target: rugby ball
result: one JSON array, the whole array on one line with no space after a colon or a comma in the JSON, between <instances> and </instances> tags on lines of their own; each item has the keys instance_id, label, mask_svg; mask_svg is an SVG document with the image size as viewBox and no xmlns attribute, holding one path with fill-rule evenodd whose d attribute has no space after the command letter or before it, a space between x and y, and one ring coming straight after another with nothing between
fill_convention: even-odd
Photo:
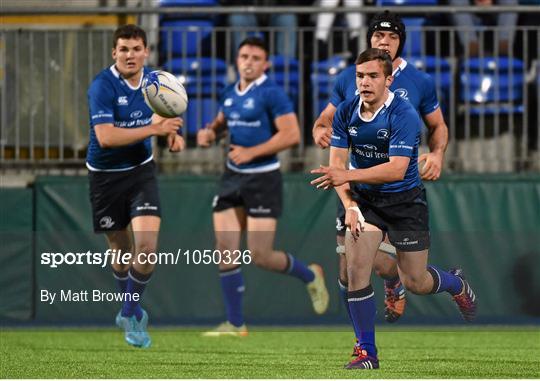
<instances>
[{"instance_id":1,"label":"rugby ball","mask_svg":"<svg viewBox=\"0 0 540 381\"><path fill-rule=\"evenodd\" d=\"M157 70L149 73L144 77L142 85L142 91L146 104L158 115L169 118L176 117L183 113L187 109L188 101L188 97L185 89L177 77L167 71Z\"/></svg>"}]
</instances>

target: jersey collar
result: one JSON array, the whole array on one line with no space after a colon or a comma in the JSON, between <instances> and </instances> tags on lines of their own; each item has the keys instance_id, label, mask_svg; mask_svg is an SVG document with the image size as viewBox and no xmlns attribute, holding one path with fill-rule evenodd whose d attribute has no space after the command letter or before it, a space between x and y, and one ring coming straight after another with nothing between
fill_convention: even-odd
<instances>
[{"instance_id":1,"label":"jersey collar","mask_svg":"<svg viewBox=\"0 0 540 381\"><path fill-rule=\"evenodd\" d=\"M116 68L114 64L110 66L110 70L115 77L121 80L132 90L136 90L140 89L144 76L144 69L140 69L143 70L143 75L141 75L139 83L136 87L132 86L128 81L123 78Z\"/></svg>"},{"instance_id":2,"label":"jersey collar","mask_svg":"<svg viewBox=\"0 0 540 381\"><path fill-rule=\"evenodd\" d=\"M396 69L392 72L392 76L394 77L399 76L400 73L405 69L408 64L406 60L402 58L401 57L401 62Z\"/></svg>"},{"instance_id":3,"label":"jersey collar","mask_svg":"<svg viewBox=\"0 0 540 381\"><path fill-rule=\"evenodd\" d=\"M360 98L357 113L360 119L365 122L369 122L373 121L382 109L387 108L388 108L394 99L395 95L392 91L389 91L389 93L388 97L384 103L377 110L370 119L364 119L361 114L361 110L362 100L360 96Z\"/></svg>"},{"instance_id":4,"label":"jersey collar","mask_svg":"<svg viewBox=\"0 0 540 381\"><path fill-rule=\"evenodd\" d=\"M266 74L262 73L264 74L251 83L242 91L239 90L239 85L240 81L237 82L234 88L237 95L241 96L244 95L252 88L260 85L268 78Z\"/></svg>"}]
</instances>

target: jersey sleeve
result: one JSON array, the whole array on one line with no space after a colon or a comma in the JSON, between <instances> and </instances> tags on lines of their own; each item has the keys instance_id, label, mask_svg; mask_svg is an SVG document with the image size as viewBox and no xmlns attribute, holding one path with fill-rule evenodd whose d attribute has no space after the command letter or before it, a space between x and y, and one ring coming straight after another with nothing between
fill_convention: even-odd
<instances>
[{"instance_id":1,"label":"jersey sleeve","mask_svg":"<svg viewBox=\"0 0 540 381\"><path fill-rule=\"evenodd\" d=\"M346 75L345 76L346 71L343 71L337 78L331 94L329 102L336 107L346 99L346 90L347 86Z\"/></svg>"},{"instance_id":2,"label":"jersey sleeve","mask_svg":"<svg viewBox=\"0 0 540 381\"><path fill-rule=\"evenodd\" d=\"M350 137L347 130L348 122L348 106L349 102L344 102L339 105L334 115L332 125L331 146L339 148L349 148L350 144Z\"/></svg>"},{"instance_id":3,"label":"jersey sleeve","mask_svg":"<svg viewBox=\"0 0 540 381\"><path fill-rule=\"evenodd\" d=\"M439 106L439 102L437 97L437 93L433 79L429 76L425 75L422 88L422 98L420 103L419 110L422 116L427 115L431 113L436 110Z\"/></svg>"},{"instance_id":4,"label":"jersey sleeve","mask_svg":"<svg viewBox=\"0 0 540 381\"><path fill-rule=\"evenodd\" d=\"M111 86L103 79L96 79L91 85L88 91L88 102L90 117L90 122L92 127L99 124L114 123L114 94Z\"/></svg>"},{"instance_id":5,"label":"jersey sleeve","mask_svg":"<svg viewBox=\"0 0 540 381\"><path fill-rule=\"evenodd\" d=\"M413 154L415 146L419 141L420 130L422 123L416 111L411 105L406 105L411 107L402 108L391 117L391 129L389 145L389 156L400 156L411 157Z\"/></svg>"},{"instance_id":6,"label":"jersey sleeve","mask_svg":"<svg viewBox=\"0 0 540 381\"><path fill-rule=\"evenodd\" d=\"M265 95L266 100L269 107L269 113L272 120L280 116L295 112L294 111L294 107L290 99L283 89L276 86L271 89L271 91L265 91L266 97Z\"/></svg>"}]
</instances>

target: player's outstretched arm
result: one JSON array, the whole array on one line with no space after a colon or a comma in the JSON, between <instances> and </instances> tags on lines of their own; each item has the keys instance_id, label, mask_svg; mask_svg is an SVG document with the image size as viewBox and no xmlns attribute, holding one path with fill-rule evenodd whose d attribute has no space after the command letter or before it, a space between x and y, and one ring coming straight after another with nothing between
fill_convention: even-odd
<instances>
[{"instance_id":1,"label":"player's outstretched arm","mask_svg":"<svg viewBox=\"0 0 540 381\"><path fill-rule=\"evenodd\" d=\"M321 113L318 118L315 122L312 130L312 134L315 144L324 149L330 146L332 129L332 122L334 115L336 111L336 108L333 104L329 103L326 107Z\"/></svg>"},{"instance_id":2,"label":"player's outstretched arm","mask_svg":"<svg viewBox=\"0 0 540 381\"><path fill-rule=\"evenodd\" d=\"M219 134L227 128L225 116L223 112L219 112L212 122L207 124L204 129L200 129L197 133L197 145L205 148L210 146L214 142L215 142Z\"/></svg>"},{"instance_id":3,"label":"player's outstretched arm","mask_svg":"<svg viewBox=\"0 0 540 381\"><path fill-rule=\"evenodd\" d=\"M181 118L166 118L157 123L153 123L147 126L135 128L120 128L116 127L111 123L97 124L94 128L98 142L102 148L113 148L132 144L140 141L152 136L166 136L172 133L174 133L182 126L183 122Z\"/></svg>"},{"instance_id":4,"label":"player's outstretched arm","mask_svg":"<svg viewBox=\"0 0 540 381\"><path fill-rule=\"evenodd\" d=\"M448 129L443 117L440 107L431 113L424 116L424 121L429 131L428 144L431 152L419 156L418 160L419 164L425 161L423 168L421 168L420 173L423 180L437 180L440 176L442 171L444 156L448 142Z\"/></svg>"},{"instance_id":5,"label":"player's outstretched arm","mask_svg":"<svg viewBox=\"0 0 540 381\"><path fill-rule=\"evenodd\" d=\"M274 124L277 130L277 132L267 141L258 145L250 147L245 147L231 144L230 147L229 158L237 165L247 163L258 157L273 155L297 144L300 142L300 132L298 120L295 113L287 113L289 114L282 115L274 119Z\"/></svg>"}]
</instances>

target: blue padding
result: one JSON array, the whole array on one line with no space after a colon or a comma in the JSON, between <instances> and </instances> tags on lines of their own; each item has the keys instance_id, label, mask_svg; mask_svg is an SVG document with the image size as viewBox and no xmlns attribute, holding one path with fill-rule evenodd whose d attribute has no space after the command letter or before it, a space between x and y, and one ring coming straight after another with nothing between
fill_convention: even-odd
<instances>
[{"instance_id":1,"label":"blue padding","mask_svg":"<svg viewBox=\"0 0 540 381\"><path fill-rule=\"evenodd\" d=\"M192 135L196 134L197 130L205 127L206 124L211 122L219 110L219 105L217 99L215 100L209 97L204 97L202 98L190 98L188 107L183 116L188 133L188 134Z\"/></svg>"},{"instance_id":2,"label":"blue padding","mask_svg":"<svg viewBox=\"0 0 540 381\"><path fill-rule=\"evenodd\" d=\"M190 57L183 58L174 58L171 60L164 63L163 68L168 71L175 74L196 75L200 72L203 75L211 75L215 72L216 75L224 75L227 71L227 64L223 60L215 58L205 57L196 58Z\"/></svg>"},{"instance_id":3,"label":"blue padding","mask_svg":"<svg viewBox=\"0 0 540 381\"><path fill-rule=\"evenodd\" d=\"M298 71L298 68L299 64L297 60L286 56L275 55L277 56L272 56L268 59L271 63L271 70L273 70L277 72L280 71L284 71L287 67L289 71Z\"/></svg>"},{"instance_id":4,"label":"blue padding","mask_svg":"<svg viewBox=\"0 0 540 381\"><path fill-rule=\"evenodd\" d=\"M160 34L161 38L161 53L166 57L171 49L173 56L179 56L184 55L191 56L196 55L200 52L204 52L205 48L202 44L203 40L210 35L213 29L213 21L209 20L195 19L186 19L184 20L166 20L162 21ZM169 38L173 39L169 43Z\"/></svg>"},{"instance_id":5,"label":"blue padding","mask_svg":"<svg viewBox=\"0 0 540 381\"><path fill-rule=\"evenodd\" d=\"M214 0L159 0L159 5L162 7L186 6L213 6L218 4L218 1Z\"/></svg>"},{"instance_id":6,"label":"blue padding","mask_svg":"<svg viewBox=\"0 0 540 381\"><path fill-rule=\"evenodd\" d=\"M507 57L486 57L482 58L471 58L462 62L461 65L461 71L465 72L467 69L472 72L474 71L478 72L482 71L485 73L495 72L498 71L501 73L507 72L510 70L516 72L522 72L524 67L523 61L516 58L511 59Z\"/></svg>"}]
</instances>

